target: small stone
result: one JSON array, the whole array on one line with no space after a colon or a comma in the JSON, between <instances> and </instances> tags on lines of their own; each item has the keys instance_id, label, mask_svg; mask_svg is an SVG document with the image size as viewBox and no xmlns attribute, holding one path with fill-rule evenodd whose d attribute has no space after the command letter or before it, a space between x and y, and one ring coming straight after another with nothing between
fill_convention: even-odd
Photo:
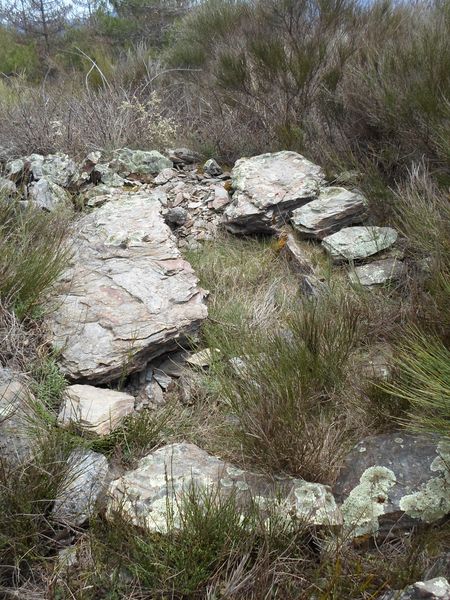
<instances>
[{"instance_id":1,"label":"small stone","mask_svg":"<svg viewBox=\"0 0 450 600\"><path fill-rule=\"evenodd\" d=\"M157 408L164 405L165 401L164 394L162 389L160 385L155 380L146 385L146 392L149 403L152 408Z\"/></svg>"},{"instance_id":2,"label":"small stone","mask_svg":"<svg viewBox=\"0 0 450 600\"><path fill-rule=\"evenodd\" d=\"M399 280L405 274L405 268L402 262L394 258L388 258L381 260L375 261L367 264L355 267L349 274L350 279L353 284L368 287L383 285L390 282Z\"/></svg>"},{"instance_id":3,"label":"small stone","mask_svg":"<svg viewBox=\"0 0 450 600\"><path fill-rule=\"evenodd\" d=\"M155 177L154 182L157 185L161 185L165 184L170 181L177 176L177 172L172 168L167 168L165 169L164 169Z\"/></svg>"},{"instance_id":4,"label":"small stone","mask_svg":"<svg viewBox=\"0 0 450 600\"><path fill-rule=\"evenodd\" d=\"M170 208L166 216L166 221L172 224L179 226L184 225L188 219L189 215L187 210L181 207Z\"/></svg>"},{"instance_id":5,"label":"small stone","mask_svg":"<svg viewBox=\"0 0 450 600\"><path fill-rule=\"evenodd\" d=\"M335 262L357 260L365 259L390 247L396 242L398 235L396 231L389 227L361 226L343 228L338 232L324 238L322 244L325 249L330 255Z\"/></svg>"},{"instance_id":6,"label":"small stone","mask_svg":"<svg viewBox=\"0 0 450 600\"><path fill-rule=\"evenodd\" d=\"M171 377L164 372L158 368L153 369L153 376L154 378L159 384L163 390L167 390L173 383L173 381Z\"/></svg>"},{"instance_id":7,"label":"small stone","mask_svg":"<svg viewBox=\"0 0 450 600\"><path fill-rule=\"evenodd\" d=\"M67 388L58 418L59 424L65 426L74 423L82 429L100 436L105 435L117 428L125 417L134 411L134 397L127 393L86 385L74 385Z\"/></svg>"},{"instance_id":8,"label":"small stone","mask_svg":"<svg viewBox=\"0 0 450 600\"><path fill-rule=\"evenodd\" d=\"M212 350L209 348L205 349L193 354L187 358L186 362L192 366L204 368L208 367L214 359L214 357L221 353L219 349Z\"/></svg>"},{"instance_id":9,"label":"small stone","mask_svg":"<svg viewBox=\"0 0 450 600\"><path fill-rule=\"evenodd\" d=\"M209 159L204 165L203 170L204 168L204 172L213 177L217 177L221 175L222 175L223 172L221 168L218 164L214 159Z\"/></svg>"}]
</instances>

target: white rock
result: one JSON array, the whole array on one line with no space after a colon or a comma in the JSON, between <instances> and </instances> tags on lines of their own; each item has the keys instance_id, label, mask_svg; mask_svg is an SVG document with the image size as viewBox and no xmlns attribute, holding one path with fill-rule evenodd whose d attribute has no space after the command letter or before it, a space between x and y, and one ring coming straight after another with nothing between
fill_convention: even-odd
<instances>
[{"instance_id":1,"label":"white rock","mask_svg":"<svg viewBox=\"0 0 450 600\"><path fill-rule=\"evenodd\" d=\"M87 431L101 436L109 433L119 426L123 419L134 411L134 397L126 393L113 390L98 388L88 385L74 385L67 388L58 418L59 424L66 426L72 423Z\"/></svg>"}]
</instances>

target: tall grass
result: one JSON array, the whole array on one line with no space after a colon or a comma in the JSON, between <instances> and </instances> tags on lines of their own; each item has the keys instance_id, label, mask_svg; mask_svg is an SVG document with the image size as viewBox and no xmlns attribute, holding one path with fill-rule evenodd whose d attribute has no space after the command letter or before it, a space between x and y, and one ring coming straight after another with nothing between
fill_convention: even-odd
<instances>
[{"instance_id":1,"label":"tall grass","mask_svg":"<svg viewBox=\"0 0 450 600\"><path fill-rule=\"evenodd\" d=\"M67 265L70 257L70 247L67 241L68 217L59 213L47 214L31 205L24 209L20 205L0 198L0 298L4 304L11 307L19 318L30 315L45 298L45 294L54 283Z\"/></svg>"}]
</instances>

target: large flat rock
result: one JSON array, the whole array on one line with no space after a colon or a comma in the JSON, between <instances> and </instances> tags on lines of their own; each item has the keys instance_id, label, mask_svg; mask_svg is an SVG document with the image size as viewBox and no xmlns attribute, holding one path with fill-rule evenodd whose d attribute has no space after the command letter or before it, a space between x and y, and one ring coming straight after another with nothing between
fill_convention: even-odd
<instances>
[{"instance_id":1,"label":"large flat rock","mask_svg":"<svg viewBox=\"0 0 450 600\"><path fill-rule=\"evenodd\" d=\"M331 187L322 189L318 198L295 210L292 215L291 223L303 238L322 239L344 227L363 222L367 214L367 202L362 194L350 191L340 187Z\"/></svg>"},{"instance_id":2,"label":"large flat rock","mask_svg":"<svg viewBox=\"0 0 450 600\"><path fill-rule=\"evenodd\" d=\"M286 516L294 514L299 518L312 525L331 526L341 526L341 515L336 506L333 496L327 487L317 483L309 483L302 480L287 478L273 482L267 480L263 476L239 469L209 454L195 445L187 443L176 443L163 447L140 460L136 469L127 473L110 484L107 495L109 499L108 511L110 515L118 510L135 524L156 531L165 531L169 523L169 514L172 515L173 525L177 526L179 519L179 507L182 502L183 493L189 493L193 488L202 493L212 493L215 497L232 493L240 505L244 506L246 502L257 502L262 510L267 510L271 502Z\"/></svg>"},{"instance_id":3,"label":"large flat rock","mask_svg":"<svg viewBox=\"0 0 450 600\"><path fill-rule=\"evenodd\" d=\"M339 231L324 238L322 244L331 257L334 262L363 260L384 250L390 247L396 242L398 235L396 231L389 227L365 226L345 227Z\"/></svg>"},{"instance_id":4,"label":"large flat rock","mask_svg":"<svg viewBox=\"0 0 450 600\"><path fill-rule=\"evenodd\" d=\"M334 489L337 499L343 502L341 507L348 533L355 537L361 537L389 533L393 528L408 529L422 523L432 523L446 516L450 511L450 442L428 437L421 437L399 432L370 437L363 440L351 451Z\"/></svg>"},{"instance_id":5,"label":"large flat rock","mask_svg":"<svg viewBox=\"0 0 450 600\"><path fill-rule=\"evenodd\" d=\"M293 210L318 197L320 186L325 179L321 168L295 152L284 151L272 154L265 154L248 158L243 158L237 161L232 171L232 185L234 190L233 201L225 210L223 223L227 230L236 234L259 233L272 233L276 227L282 224L290 217Z\"/></svg>"},{"instance_id":6,"label":"large flat rock","mask_svg":"<svg viewBox=\"0 0 450 600\"><path fill-rule=\"evenodd\" d=\"M53 344L60 352L61 368L68 378L83 383L104 383L143 368L147 362L168 351L176 349L179 342L194 333L207 314L203 291L198 286L198 280L188 262L182 258L175 244L175 239L160 214L161 206L156 193L122 193L92 213L81 218L76 227L73 260L60 282L58 296L52 299L55 309L47 321Z\"/></svg>"}]
</instances>

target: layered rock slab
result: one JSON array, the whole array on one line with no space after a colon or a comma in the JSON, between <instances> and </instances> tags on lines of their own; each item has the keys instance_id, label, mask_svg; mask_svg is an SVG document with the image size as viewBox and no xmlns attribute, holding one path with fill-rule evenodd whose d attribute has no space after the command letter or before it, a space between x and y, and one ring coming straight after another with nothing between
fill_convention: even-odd
<instances>
[{"instance_id":1,"label":"layered rock slab","mask_svg":"<svg viewBox=\"0 0 450 600\"><path fill-rule=\"evenodd\" d=\"M389 227L365 226L345 227L339 231L324 238L322 244L334 262L363 260L369 257L389 248L396 242L398 235L396 231Z\"/></svg>"},{"instance_id":2,"label":"layered rock slab","mask_svg":"<svg viewBox=\"0 0 450 600\"><path fill-rule=\"evenodd\" d=\"M354 537L364 537L370 535L386 534L394 528L408 529L420 523L432 523L446 516L450 511L450 442L431 437L421 437L399 432L370 437L359 442L347 457L345 465L334 488L334 492L338 500L342 501L341 508L348 533Z\"/></svg>"},{"instance_id":3,"label":"layered rock slab","mask_svg":"<svg viewBox=\"0 0 450 600\"><path fill-rule=\"evenodd\" d=\"M232 171L233 202L225 209L223 222L226 229L234 234L265 233L271 233L289 218L293 210L318 197L321 184L324 182L324 175L321 168L295 152L284 151L273 154L269 153L249 158L243 158L237 161Z\"/></svg>"},{"instance_id":4,"label":"layered rock slab","mask_svg":"<svg viewBox=\"0 0 450 600\"><path fill-rule=\"evenodd\" d=\"M239 469L209 454L195 445L187 443L176 443L163 447L140 460L136 469L127 473L111 483L107 494L109 499L108 512L111 516L116 510L127 516L136 525L144 527L150 530L164 532L170 525L179 526L179 507L182 502L183 493L189 493L194 489L200 493L211 493L215 497L219 494L228 495L232 492L240 506L250 501L255 502L263 509L267 509L269 504L275 501L279 510L286 516L294 514L312 525L322 525L337 526L341 525L341 515L335 504L334 497L326 486L289 478L277 481L276 485L259 475Z\"/></svg>"},{"instance_id":5,"label":"layered rock slab","mask_svg":"<svg viewBox=\"0 0 450 600\"><path fill-rule=\"evenodd\" d=\"M381 260L375 261L368 264L355 267L354 271L349 273L350 280L354 284L369 287L386 284L390 282L399 280L405 274L405 267L402 262L394 258L389 258Z\"/></svg>"},{"instance_id":6,"label":"layered rock slab","mask_svg":"<svg viewBox=\"0 0 450 600\"><path fill-rule=\"evenodd\" d=\"M175 349L182 340L194 333L207 314L203 291L198 286L198 280L188 262L182 258L176 246L175 239L161 216L161 204L156 192L122 193L77 222L73 247L74 253L71 264L59 282L58 295L52 299L55 310L48 319L47 324L54 346L60 351L61 368L68 378L83 383L104 383L143 368L147 362L162 354Z\"/></svg>"},{"instance_id":7,"label":"layered rock slab","mask_svg":"<svg viewBox=\"0 0 450 600\"><path fill-rule=\"evenodd\" d=\"M302 237L320 240L344 227L364 222L367 212L367 202L363 195L356 192L352 192L340 187L330 187L322 189L318 198L293 211L291 222L294 227Z\"/></svg>"}]
</instances>

